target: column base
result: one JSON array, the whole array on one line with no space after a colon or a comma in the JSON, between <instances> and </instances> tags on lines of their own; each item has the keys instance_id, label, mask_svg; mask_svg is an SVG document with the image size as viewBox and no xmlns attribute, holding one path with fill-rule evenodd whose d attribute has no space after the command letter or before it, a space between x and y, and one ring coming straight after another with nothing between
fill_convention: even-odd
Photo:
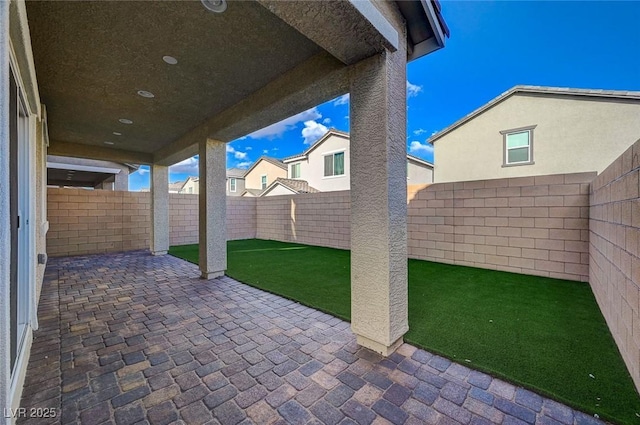
<instances>
[{"instance_id":1,"label":"column base","mask_svg":"<svg viewBox=\"0 0 640 425\"><path fill-rule=\"evenodd\" d=\"M201 271L201 275L200 278L205 280L209 280L224 276L225 271L221 271L209 272Z\"/></svg>"},{"instance_id":2,"label":"column base","mask_svg":"<svg viewBox=\"0 0 640 425\"><path fill-rule=\"evenodd\" d=\"M151 251L151 254L155 256L159 256L164 255L168 253L168 251Z\"/></svg>"},{"instance_id":3,"label":"column base","mask_svg":"<svg viewBox=\"0 0 640 425\"><path fill-rule=\"evenodd\" d=\"M363 336L356 334L357 340L357 344L380 354L387 357L397 350L403 343L403 337L398 338L395 342L388 346L382 343L373 340Z\"/></svg>"}]
</instances>

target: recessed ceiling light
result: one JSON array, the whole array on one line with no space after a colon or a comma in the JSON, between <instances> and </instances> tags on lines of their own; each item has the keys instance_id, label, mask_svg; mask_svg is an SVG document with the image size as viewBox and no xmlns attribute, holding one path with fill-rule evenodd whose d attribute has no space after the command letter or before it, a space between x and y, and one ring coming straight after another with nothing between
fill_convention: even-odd
<instances>
[{"instance_id":1,"label":"recessed ceiling light","mask_svg":"<svg viewBox=\"0 0 640 425\"><path fill-rule=\"evenodd\" d=\"M133 124L133 121L129 119L124 118L120 118L122 119L119 119L119 122L123 124Z\"/></svg>"},{"instance_id":2,"label":"recessed ceiling light","mask_svg":"<svg viewBox=\"0 0 640 425\"><path fill-rule=\"evenodd\" d=\"M104 144L110 145L114 145L114 142L109 141L105 141Z\"/></svg>"},{"instance_id":3,"label":"recessed ceiling light","mask_svg":"<svg viewBox=\"0 0 640 425\"><path fill-rule=\"evenodd\" d=\"M113 132L113 135L120 136L123 134L119 132Z\"/></svg>"},{"instance_id":4,"label":"recessed ceiling light","mask_svg":"<svg viewBox=\"0 0 640 425\"><path fill-rule=\"evenodd\" d=\"M174 65L178 63L178 60L174 57L166 55L162 58L167 64Z\"/></svg>"},{"instance_id":5,"label":"recessed ceiling light","mask_svg":"<svg viewBox=\"0 0 640 425\"><path fill-rule=\"evenodd\" d=\"M155 96L154 94L148 91L142 90L138 90L137 93L139 95L142 97L149 98L154 98Z\"/></svg>"},{"instance_id":6,"label":"recessed ceiling light","mask_svg":"<svg viewBox=\"0 0 640 425\"><path fill-rule=\"evenodd\" d=\"M227 8L227 2L224 0L201 0L202 3L206 9L212 12L219 13L223 13Z\"/></svg>"}]
</instances>

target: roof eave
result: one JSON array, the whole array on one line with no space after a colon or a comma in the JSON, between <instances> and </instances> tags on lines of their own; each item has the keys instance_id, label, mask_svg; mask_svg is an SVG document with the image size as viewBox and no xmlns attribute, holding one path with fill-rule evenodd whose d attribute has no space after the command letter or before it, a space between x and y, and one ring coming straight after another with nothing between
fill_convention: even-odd
<instances>
[{"instance_id":1,"label":"roof eave","mask_svg":"<svg viewBox=\"0 0 640 425\"><path fill-rule=\"evenodd\" d=\"M407 61L409 62L429 54L445 47L445 38L449 35L449 31L440 13L436 9L432 0L420 0L423 10L433 32L433 36L410 47L408 54Z\"/></svg>"}]
</instances>

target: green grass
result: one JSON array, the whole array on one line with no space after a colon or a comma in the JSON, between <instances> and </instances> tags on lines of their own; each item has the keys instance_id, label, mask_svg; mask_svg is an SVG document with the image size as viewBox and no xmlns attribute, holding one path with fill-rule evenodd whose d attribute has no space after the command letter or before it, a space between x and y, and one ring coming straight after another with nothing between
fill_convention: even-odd
<instances>
[{"instance_id":1,"label":"green grass","mask_svg":"<svg viewBox=\"0 0 640 425\"><path fill-rule=\"evenodd\" d=\"M601 418L624 424L640 423L640 399L596 303L588 284L414 260L409 260L409 331L404 338L409 342L467 365L537 391L586 412L599 414ZM228 242L228 275L247 284L290 298L348 320L350 316L350 251L262 240L243 240ZM170 254L198 263L198 246L171 247Z\"/></svg>"}]
</instances>

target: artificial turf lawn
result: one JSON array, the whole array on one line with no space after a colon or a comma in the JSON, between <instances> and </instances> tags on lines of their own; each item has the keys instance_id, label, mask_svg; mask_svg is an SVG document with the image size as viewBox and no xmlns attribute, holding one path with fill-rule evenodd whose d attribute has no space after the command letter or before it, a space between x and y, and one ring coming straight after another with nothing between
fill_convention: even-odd
<instances>
[{"instance_id":1,"label":"artificial turf lawn","mask_svg":"<svg viewBox=\"0 0 640 425\"><path fill-rule=\"evenodd\" d=\"M409 330L404 340L469 366L530 388L589 413L598 413L601 418L624 424L640 423L640 399L598 307L588 284L409 259ZM295 300L348 320L350 316L350 251L262 240L228 241L228 264L227 275L242 282ZM170 254L198 263L198 245L171 247Z\"/></svg>"}]
</instances>

